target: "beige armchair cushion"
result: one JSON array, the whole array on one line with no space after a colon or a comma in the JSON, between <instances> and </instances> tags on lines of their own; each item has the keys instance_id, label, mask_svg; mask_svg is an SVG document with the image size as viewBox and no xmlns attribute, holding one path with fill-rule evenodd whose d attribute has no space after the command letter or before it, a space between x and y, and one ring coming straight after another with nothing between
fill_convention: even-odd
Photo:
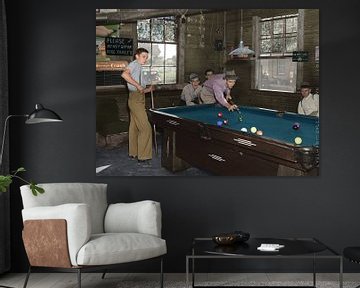
<instances>
[{"instance_id":1,"label":"beige armchair cushion","mask_svg":"<svg viewBox=\"0 0 360 288\"><path fill-rule=\"evenodd\" d=\"M106 233L113 233L130 232L148 234L156 236L161 237L161 211L160 204L161 203L149 200L145 200L137 202L129 203L123 203L113 204L109 205L107 212L106 212L104 225Z\"/></svg>"},{"instance_id":2,"label":"beige armchair cushion","mask_svg":"<svg viewBox=\"0 0 360 288\"><path fill-rule=\"evenodd\" d=\"M24 185L20 187L24 209L43 206L55 206L70 203L81 203L88 204L90 213L92 228L92 233L104 233L104 228L103 223L106 210L108 205L107 202L107 196L106 192L107 188L107 184L91 183L47 183L45 184L39 184L39 186L45 189L45 193L39 195L34 197L30 189L29 185Z\"/></svg>"},{"instance_id":3,"label":"beige armchair cushion","mask_svg":"<svg viewBox=\"0 0 360 288\"><path fill-rule=\"evenodd\" d=\"M78 252L77 261L78 265L103 265L129 262L143 260L159 256L164 254L167 252L166 247L166 241L155 236L137 233L104 233L102 234L98 234L92 235L90 239Z\"/></svg>"}]
</instances>

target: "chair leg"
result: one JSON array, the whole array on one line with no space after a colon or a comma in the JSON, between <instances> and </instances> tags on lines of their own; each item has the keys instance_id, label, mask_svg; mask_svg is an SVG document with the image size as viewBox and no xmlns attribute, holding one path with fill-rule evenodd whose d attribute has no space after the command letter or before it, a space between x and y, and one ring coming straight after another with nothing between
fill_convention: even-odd
<instances>
[{"instance_id":1,"label":"chair leg","mask_svg":"<svg viewBox=\"0 0 360 288\"><path fill-rule=\"evenodd\" d=\"M31 265L30 265L28 270L26 278L24 283L23 288L26 288L27 286L28 281L31 273Z\"/></svg>"},{"instance_id":2,"label":"chair leg","mask_svg":"<svg viewBox=\"0 0 360 288\"><path fill-rule=\"evenodd\" d=\"M103 273L101 278L104 279L107 272L106 268Z\"/></svg>"},{"instance_id":3,"label":"chair leg","mask_svg":"<svg viewBox=\"0 0 360 288\"><path fill-rule=\"evenodd\" d=\"M163 257L161 257L160 264L160 270L161 268L160 275L160 287L163 288L164 277L163 272Z\"/></svg>"},{"instance_id":4,"label":"chair leg","mask_svg":"<svg viewBox=\"0 0 360 288\"><path fill-rule=\"evenodd\" d=\"M78 284L78 288L81 288L81 269L77 269L77 276Z\"/></svg>"}]
</instances>

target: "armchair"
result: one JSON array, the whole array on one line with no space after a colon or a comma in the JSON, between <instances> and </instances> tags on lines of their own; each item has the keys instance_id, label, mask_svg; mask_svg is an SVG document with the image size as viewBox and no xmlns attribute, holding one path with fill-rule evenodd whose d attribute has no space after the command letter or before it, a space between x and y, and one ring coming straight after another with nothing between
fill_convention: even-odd
<instances>
[{"instance_id":1,"label":"armchair","mask_svg":"<svg viewBox=\"0 0 360 288\"><path fill-rule=\"evenodd\" d=\"M149 259L156 257L160 258L160 286L163 287L163 263L162 256L167 253L166 241L161 238L161 212L160 203L148 200L131 203L121 203L108 205L106 192L108 184L84 183L54 183L50 184L38 184L45 189L45 193L36 197L32 195L29 185L24 185L20 187L24 208L22 212L24 226L23 231L23 241L30 265L23 288L26 287L31 271L37 268L46 268L55 269L62 272L77 272L78 287L81 288L81 272L87 271L104 270L115 268L118 264Z\"/></svg>"}]
</instances>

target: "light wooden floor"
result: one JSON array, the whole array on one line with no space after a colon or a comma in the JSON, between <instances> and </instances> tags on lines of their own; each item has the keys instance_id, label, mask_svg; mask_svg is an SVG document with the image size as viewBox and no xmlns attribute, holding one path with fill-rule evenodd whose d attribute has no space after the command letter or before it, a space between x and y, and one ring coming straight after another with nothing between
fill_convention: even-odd
<instances>
[{"instance_id":1,"label":"light wooden floor","mask_svg":"<svg viewBox=\"0 0 360 288\"><path fill-rule=\"evenodd\" d=\"M237 274L231 273L215 273L207 274L197 274L197 283L209 285L213 282L218 283L222 281L226 284L233 283L237 281L243 282L250 281L252 285L264 285L273 281L287 284L291 281L295 285L304 281L308 281L308 285L312 283L312 274L308 273L241 273ZM105 280L101 279L101 273L82 273L82 288L104 287L105 288L158 287L159 279L159 274L149 273L108 273ZM32 273L27 288L73 288L77 287L76 273ZM16 288L22 288L26 274L22 273L9 273L0 276L0 285L8 286ZM169 273L164 275L164 284L165 288L176 288L185 287L186 276L182 273ZM320 287L338 287L338 274L334 273L318 273L317 278ZM353 287L360 284L360 273L344 273L344 288Z\"/></svg>"}]
</instances>

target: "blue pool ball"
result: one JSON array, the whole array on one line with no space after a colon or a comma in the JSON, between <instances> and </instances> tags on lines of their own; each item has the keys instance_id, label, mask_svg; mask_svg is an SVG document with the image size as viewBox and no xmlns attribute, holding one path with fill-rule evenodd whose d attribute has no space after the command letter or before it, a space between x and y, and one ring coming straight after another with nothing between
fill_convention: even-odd
<instances>
[{"instance_id":1,"label":"blue pool ball","mask_svg":"<svg viewBox=\"0 0 360 288\"><path fill-rule=\"evenodd\" d=\"M297 123L294 123L292 127L294 130L298 130L300 128L300 124L296 122Z\"/></svg>"},{"instance_id":2,"label":"blue pool ball","mask_svg":"<svg viewBox=\"0 0 360 288\"><path fill-rule=\"evenodd\" d=\"M219 120L218 122L217 120L217 126L221 127L223 125L223 121Z\"/></svg>"}]
</instances>

